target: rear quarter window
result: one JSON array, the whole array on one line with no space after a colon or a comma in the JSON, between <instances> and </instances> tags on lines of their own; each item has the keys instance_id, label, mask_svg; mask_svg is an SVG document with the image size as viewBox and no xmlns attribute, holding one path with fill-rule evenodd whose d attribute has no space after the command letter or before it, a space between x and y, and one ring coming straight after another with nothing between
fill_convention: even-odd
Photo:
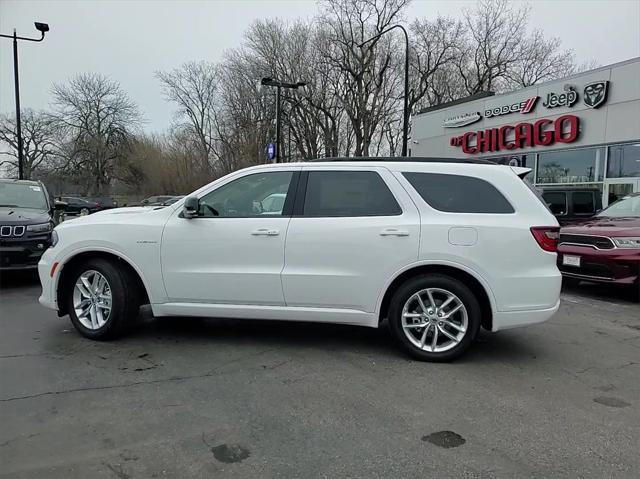
<instances>
[{"instance_id":1,"label":"rear quarter window","mask_svg":"<svg viewBox=\"0 0 640 479\"><path fill-rule=\"evenodd\" d=\"M457 213L473 213L506 214L515 213L513 207L500 191L487 181L473 177L461 175L430 173L404 172L403 175L428 205L439 211Z\"/></svg>"}]
</instances>

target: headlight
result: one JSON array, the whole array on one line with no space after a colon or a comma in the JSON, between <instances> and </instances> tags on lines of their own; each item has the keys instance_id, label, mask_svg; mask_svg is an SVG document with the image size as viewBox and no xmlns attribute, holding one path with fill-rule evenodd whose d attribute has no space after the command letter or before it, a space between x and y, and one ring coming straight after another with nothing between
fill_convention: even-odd
<instances>
[{"instance_id":1,"label":"headlight","mask_svg":"<svg viewBox=\"0 0 640 479\"><path fill-rule=\"evenodd\" d=\"M52 227L51 223L41 223L43 224L28 225L26 229L27 229L28 232L35 233L46 233L51 231Z\"/></svg>"},{"instance_id":2,"label":"headlight","mask_svg":"<svg viewBox=\"0 0 640 479\"><path fill-rule=\"evenodd\" d=\"M52 232L51 239L51 246L49 247L55 247L58 241L58 235L56 231L55 230Z\"/></svg>"},{"instance_id":3,"label":"headlight","mask_svg":"<svg viewBox=\"0 0 640 479\"><path fill-rule=\"evenodd\" d=\"M617 247L622 248L636 248L640 249L640 237L615 237L611 239L615 242Z\"/></svg>"}]
</instances>

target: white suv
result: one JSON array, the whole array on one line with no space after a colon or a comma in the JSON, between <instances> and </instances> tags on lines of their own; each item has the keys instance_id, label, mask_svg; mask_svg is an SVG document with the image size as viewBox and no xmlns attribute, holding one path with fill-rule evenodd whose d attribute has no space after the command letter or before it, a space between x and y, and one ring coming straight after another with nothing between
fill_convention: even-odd
<instances>
[{"instance_id":1,"label":"white suv","mask_svg":"<svg viewBox=\"0 0 640 479\"><path fill-rule=\"evenodd\" d=\"M385 318L396 341L415 359L449 361L469 348L480 327L493 331L545 321L558 310L561 276L556 266L557 221L522 178L528 170L468 160L388 159L369 158L359 161L340 160L256 166L238 171L207 185L168 207L112 209L65 222L55 228L56 243L44 253L38 269L42 285L41 304L70 315L72 323L85 338L106 339L122 334L137 316L140 304L150 303L154 316L194 316L326 322L378 327Z\"/></svg>"}]
</instances>

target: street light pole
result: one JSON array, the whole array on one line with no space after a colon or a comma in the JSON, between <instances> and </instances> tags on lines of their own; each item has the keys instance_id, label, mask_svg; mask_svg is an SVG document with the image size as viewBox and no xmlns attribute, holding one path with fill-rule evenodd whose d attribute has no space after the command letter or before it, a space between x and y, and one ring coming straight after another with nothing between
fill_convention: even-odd
<instances>
[{"instance_id":1,"label":"street light pole","mask_svg":"<svg viewBox=\"0 0 640 479\"><path fill-rule=\"evenodd\" d=\"M408 156L408 135L409 113L408 101L409 91L409 39L407 30L401 25L397 24L386 29L358 45L360 47L364 46L367 43L376 40L386 33L396 28L402 29L405 39L405 60L404 83L404 94L403 117L403 132L402 155L404 157Z\"/></svg>"},{"instance_id":2,"label":"street light pole","mask_svg":"<svg viewBox=\"0 0 640 479\"><path fill-rule=\"evenodd\" d=\"M281 107L281 88L290 89L297 89L306 85L306 82L300 81L293 83L283 82L269 77L261 78L260 84L264 86L269 86L276 87L276 149L275 162L277 163L281 161Z\"/></svg>"},{"instance_id":3,"label":"street light pole","mask_svg":"<svg viewBox=\"0 0 640 479\"><path fill-rule=\"evenodd\" d=\"M18 48L17 40L23 40L27 41L40 42L44 39L45 33L50 30L48 24L37 22L35 22L36 29L41 32L41 38L37 39L17 36L16 30L13 31L13 35L8 35L0 34L0 37L7 38L11 38L13 41L14 78L16 113L16 126L18 157L18 179L23 179L24 171L24 162L23 141L21 127L21 111L20 104L19 81Z\"/></svg>"},{"instance_id":4,"label":"street light pole","mask_svg":"<svg viewBox=\"0 0 640 479\"><path fill-rule=\"evenodd\" d=\"M20 104L19 81L18 45L16 31L14 28L13 37L13 47L14 69L14 80L15 94L16 116L17 141L18 151L18 179L23 179L23 141L21 129L21 109Z\"/></svg>"},{"instance_id":5,"label":"street light pole","mask_svg":"<svg viewBox=\"0 0 640 479\"><path fill-rule=\"evenodd\" d=\"M281 162L281 108L281 85L277 85L276 90L277 91L276 96L276 153L275 162L277 163Z\"/></svg>"}]
</instances>

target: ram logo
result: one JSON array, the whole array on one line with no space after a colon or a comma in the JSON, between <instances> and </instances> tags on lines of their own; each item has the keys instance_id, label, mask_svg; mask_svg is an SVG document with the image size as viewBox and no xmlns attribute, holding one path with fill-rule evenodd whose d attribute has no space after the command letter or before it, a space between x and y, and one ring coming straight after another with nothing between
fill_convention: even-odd
<instances>
[{"instance_id":1,"label":"ram logo","mask_svg":"<svg viewBox=\"0 0 640 479\"><path fill-rule=\"evenodd\" d=\"M584 89L584 103L589 107L593 108L597 108L603 104L606 101L608 92L609 81L598 81L587 84Z\"/></svg>"}]
</instances>

